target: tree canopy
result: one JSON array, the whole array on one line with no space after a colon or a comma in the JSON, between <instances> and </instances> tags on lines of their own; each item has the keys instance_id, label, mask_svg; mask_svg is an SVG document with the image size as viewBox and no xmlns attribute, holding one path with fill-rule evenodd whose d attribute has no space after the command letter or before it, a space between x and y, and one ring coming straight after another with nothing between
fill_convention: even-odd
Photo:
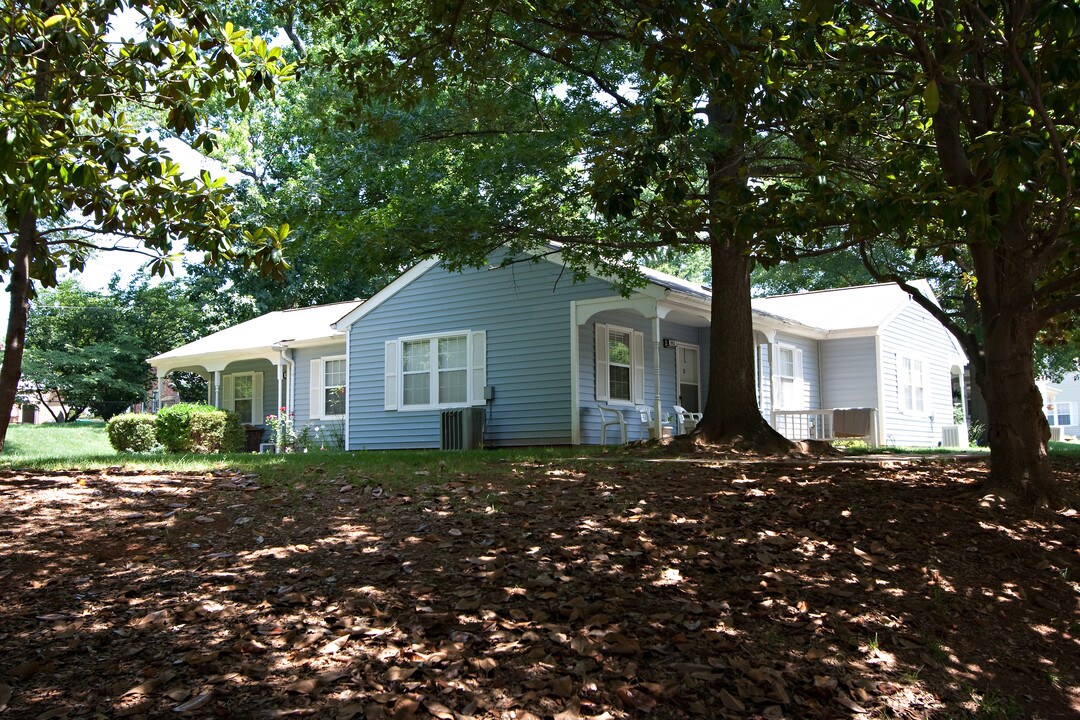
<instances>
[{"instance_id":1,"label":"tree canopy","mask_svg":"<svg viewBox=\"0 0 1080 720\"><path fill-rule=\"evenodd\" d=\"M256 95L272 91L278 79L291 71L279 49L217 18L201 4L178 0L151 3L91 2L64 3L38 0L5 6L0 12L3 34L5 71L0 76L0 208L3 212L0 270L8 275L11 305L0 386L0 444L4 436L20 373L31 284L55 285L58 268L82 269L93 249L122 248L151 256L153 272L163 274L183 246L203 251L210 264L239 255L261 270L272 272L284 263L280 253L281 232L262 229L250 233L231 224L230 191L222 179L184 176L156 138L156 133L132 120L143 107L158 113L161 131L189 136L195 149L211 149L214 135L199 129L212 97L243 108ZM109 21L124 7L140 14L138 37L122 38L109 33Z\"/></svg>"}]
</instances>

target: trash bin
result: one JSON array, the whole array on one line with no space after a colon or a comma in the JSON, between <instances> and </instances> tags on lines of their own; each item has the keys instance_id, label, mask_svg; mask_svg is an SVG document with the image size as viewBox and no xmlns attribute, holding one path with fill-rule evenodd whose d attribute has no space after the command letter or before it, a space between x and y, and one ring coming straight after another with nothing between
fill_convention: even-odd
<instances>
[{"instance_id":1,"label":"trash bin","mask_svg":"<svg viewBox=\"0 0 1080 720\"><path fill-rule=\"evenodd\" d=\"M24 404L22 407L22 413L21 422L24 424L36 424L38 408L35 404Z\"/></svg>"},{"instance_id":2,"label":"trash bin","mask_svg":"<svg viewBox=\"0 0 1080 720\"><path fill-rule=\"evenodd\" d=\"M245 441L245 450L248 452L257 452L261 443L265 428L258 425L245 425L246 438Z\"/></svg>"}]
</instances>

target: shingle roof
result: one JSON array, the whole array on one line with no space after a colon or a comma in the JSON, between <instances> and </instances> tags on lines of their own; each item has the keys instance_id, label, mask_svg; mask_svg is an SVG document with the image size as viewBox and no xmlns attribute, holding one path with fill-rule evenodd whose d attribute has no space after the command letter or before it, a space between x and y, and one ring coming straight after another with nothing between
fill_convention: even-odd
<instances>
[{"instance_id":1,"label":"shingle roof","mask_svg":"<svg viewBox=\"0 0 1080 720\"><path fill-rule=\"evenodd\" d=\"M757 298L751 302L754 310L794 321L803 325L827 331L849 330L879 327L910 299L908 293L895 284L887 283ZM910 283L929 298L936 300L928 282L922 279Z\"/></svg>"},{"instance_id":2,"label":"shingle roof","mask_svg":"<svg viewBox=\"0 0 1080 720\"><path fill-rule=\"evenodd\" d=\"M331 325L360 305L363 300L357 300L317 306L272 312L217 332L152 358L150 362L218 353L269 348L278 342L302 342L343 337L343 333L334 330Z\"/></svg>"}]
</instances>

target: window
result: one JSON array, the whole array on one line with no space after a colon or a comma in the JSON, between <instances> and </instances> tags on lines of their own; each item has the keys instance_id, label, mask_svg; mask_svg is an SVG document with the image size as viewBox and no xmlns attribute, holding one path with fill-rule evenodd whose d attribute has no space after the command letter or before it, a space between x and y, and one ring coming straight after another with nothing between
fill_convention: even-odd
<instances>
[{"instance_id":1,"label":"window","mask_svg":"<svg viewBox=\"0 0 1080 720\"><path fill-rule=\"evenodd\" d=\"M246 372L224 375L222 379L222 389L223 393L222 404L223 408L234 412L238 415L241 423L258 425L263 423L263 372Z\"/></svg>"},{"instance_id":2,"label":"window","mask_svg":"<svg viewBox=\"0 0 1080 720\"><path fill-rule=\"evenodd\" d=\"M802 351L794 346L784 345L776 345L776 366L775 376L777 409L800 409L804 407L803 388Z\"/></svg>"},{"instance_id":3,"label":"window","mask_svg":"<svg viewBox=\"0 0 1080 720\"><path fill-rule=\"evenodd\" d=\"M597 401L640 405L644 403L644 354L643 333L627 328L597 323L595 327L596 335L596 397Z\"/></svg>"},{"instance_id":4,"label":"window","mask_svg":"<svg viewBox=\"0 0 1080 720\"><path fill-rule=\"evenodd\" d=\"M900 383L900 406L903 411L922 413L928 409L927 396L927 386L928 364L924 359L907 356L901 356L899 365Z\"/></svg>"},{"instance_id":5,"label":"window","mask_svg":"<svg viewBox=\"0 0 1080 720\"><path fill-rule=\"evenodd\" d=\"M631 387L631 332L613 329L609 329L608 338L609 386L609 399L631 402L632 398Z\"/></svg>"},{"instance_id":6,"label":"window","mask_svg":"<svg viewBox=\"0 0 1080 720\"><path fill-rule=\"evenodd\" d=\"M346 367L345 358L326 359L323 364L323 389L324 407L323 416L343 416L345 412L345 387Z\"/></svg>"},{"instance_id":7,"label":"window","mask_svg":"<svg viewBox=\"0 0 1080 720\"><path fill-rule=\"evenodd\" d=\"M437 405L463 405L468 399L468 335L452 336L402 342L403 406L426 406L432 404L432 397L437 398Z\"/></svg>"},{"instance_id":8,"label":"window","mask_svg":"<svg viewBox=\"0 0 1080 720\"><path fill-rule=\"evenodd\" d=\"M251 374L245 375L238 375L234 377L234 410L239 416L242 423L251 423L252 419L253 401L254 397L253 392L253 378Z\"/></svg>"},{"instance_id":9,"label":"window","mask_svg":"<svg viewBox=\"0 0 1080 720\"><path fill-rule=\"evenodd\" d=\"M345 356L331 356L311 360L309 380L310 384L309 405L309 419L331 419L340 418L345 415L345 402L347 375L347 365Z\"/></svg>"},{"instance_id":10,"label":"window","mask_svg":"<svg viewBox=\"0 0 1080 720\"><path fill-rule=\"evenodd\" d=\"M486 334L482 332L460 332L451 334L396 340L386 342L385 410L437 408L484 404L484 388L486 381Z\"/></svg>"},{"instance_id":11,"label":"window","mask_svg":"<svg viewBox=\"0 0 1080 720\"><path fill-rule=\"evenodd\" d=\"M1046 405L1046 413L1048 421L1051 426L1058 426L1067 427L1074 424L1073 417L1074 413L1072 409L1073 403L1067 402L1058 402Z\"/></svg>"}]
</instances>

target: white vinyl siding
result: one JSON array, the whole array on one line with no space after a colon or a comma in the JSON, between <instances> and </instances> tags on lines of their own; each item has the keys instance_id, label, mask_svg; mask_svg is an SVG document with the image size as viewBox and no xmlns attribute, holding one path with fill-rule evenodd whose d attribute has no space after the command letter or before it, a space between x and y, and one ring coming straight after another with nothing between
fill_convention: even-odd
<instances>
[{"instance_id":1,"label":"white vinyl siding","mask_svg":"<svg viewBox=\"0 0 1080 720\"><path fill-rule=\"evenodd\" d=\"M413 410L460 407L484 403L483 388L486 376L486 333L462 331L442 335L399 339L385 342L384 395L384 410Z\"/></svg>"},{"instance_id":2,"label":"white vinyl siding","mask_svg":"<svg viewBox=\"0 0 1080 720\"><path fill-rule=\"evenodd\" d=\"M640 405L644 403L644 348L643 333L624 327L599 323L595 327L595 338L596 400L603 402Z\"/></svg>"},{"instance_id":3,"label":"white vinyl siding","mask_svg":"<svg viewBox=\"0 0 1080 720\"><path fill-rule=\"evenodd\" d=\"M335 419L344 417L345 402L346 362L344 355L311 359L310 364L309 410L311 419Z\"/></svg>"}]
</instances>

